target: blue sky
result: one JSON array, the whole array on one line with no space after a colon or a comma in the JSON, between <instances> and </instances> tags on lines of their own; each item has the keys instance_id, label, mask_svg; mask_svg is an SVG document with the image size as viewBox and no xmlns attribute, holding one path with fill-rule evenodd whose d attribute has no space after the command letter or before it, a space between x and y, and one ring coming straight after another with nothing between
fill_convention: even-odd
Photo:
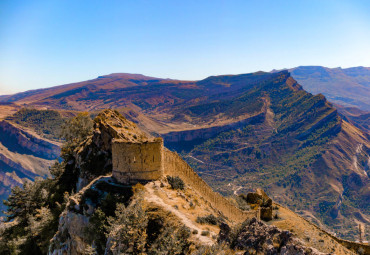
<instances>
[{"instance_id":1,"label":"blue sky","mask_svg":"<svg viewBox=\"0 0 370 255\"><path fill-rule=\"evenodd\" d=\"M193 80L202 79L210 75L247 73L262 70L266 71L303 65L320 65L332 67L370 66L370 2L366 0L361 1L351 0L269 0L239 1L235 0L185 1L99 0L50 0L40 1L0 0L0 94L10 93L86 80L102 75L117 72L140 73L155 77Z\"/></svg>"}]
</instances>

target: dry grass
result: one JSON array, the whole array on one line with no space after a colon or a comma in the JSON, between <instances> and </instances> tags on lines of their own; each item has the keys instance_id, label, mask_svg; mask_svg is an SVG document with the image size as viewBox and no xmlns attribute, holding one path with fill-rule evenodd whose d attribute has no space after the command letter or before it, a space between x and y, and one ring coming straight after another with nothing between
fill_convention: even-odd
<instances>
[{"instance_id":1,"label":"dry grass","mask_svg":"<svg viewBox=\"0 0 370 255\"><path fill-rule=\"evenodd\" d=\"M344 254L355 254L350 251L334 240L328 235L324 232L320 230L297 215L297 214L286 208L279 206L279 219L268 222L269 225L274 225L283 230L288 230L292 232L296 237L300 239L308 246L313 247L322 252L335 254L339 255Z\"/></svg>"},{"instance_id":2,"label":"dry grass","mask_svg":"<svg viewBox=\"0 0 370 255\"><path fill-rule=\"evenodd\" d=\"M200 224L196 222L197 216L205 216L212 214L218 217L218 213L201 197L190 187L186 186L185 190L175 190L171 189L169 184L164 181L162 186L160 181L156 181L149 183L145 186L148 192L144 197L151 197L155 196L155 199L159 199L166 204L161 206L171 210L175 210L179 213L176 215L182 219L179 220L188 225L185 223L189 223L188 228L190 226L192 233L194 229L197 230L197 234L193 235L192 236L193 241L198 242L204 240L210 244L210 242L214 243L213 239L209 238L219 233L219 227L214 225L206 224ZM209 235L201 237L201 233L204 231L208 231Z\"/></svg>"}]
</instances>

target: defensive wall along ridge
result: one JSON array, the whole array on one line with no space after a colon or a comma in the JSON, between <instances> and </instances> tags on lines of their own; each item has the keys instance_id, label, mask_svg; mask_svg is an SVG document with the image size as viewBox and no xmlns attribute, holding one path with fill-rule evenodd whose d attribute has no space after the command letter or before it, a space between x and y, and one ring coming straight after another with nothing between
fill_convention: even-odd
<instances>
[{"instance_id":1,"label":"defensive wall along ridge","mask_svg":"<svg viewBox=\"0 0 370 255\"><path fill-rule=\"evenodd\" d=\"M165 148L164 151L164 175L176 176L180 177L183 181L191 186L196 191L217 210L218 210L225 216L230 220L238 222L242 222L248 218L256 217L258 212L252 211L243 211L236 207L228 200L224 197L212 189L178 154L169 150Z\"/></svg>"},{"instance_id":2,"label":"defensive wall along ridge","mask_svg":"<svg viewBox=\"0 0 370 255\"><path fill-rule=\"evenodd\" d=\"M134 184L138 182L147 182L159 179L167 175L180 177L185 183L189 185L201 196L216 210L220 212L230 220L236 222L241 222L249 218L255 217L259 218L259 211L243 211L236 207L227 199L212 189L177 153L171 151L164 147L162 138L155 138L150 140L142 142L129 142L122 140L114 140L112 144L112 153L113 169L112 176L118 181L125 184ZM356 251L361 248L365 251L365 254L370 254L370 245L362 244L341 239L322 229L309 221L298 215L301 219L330 236L335 240L349 249ZM274 202L276 204L289 210L288 208Z\"/></svg>"},{"instance_id":3,"label":"defensive wall along ridge","mask_svg":"<svg viewBox=\"0 0 370 255\"><path fill-rule=\"evenodd\" d=\"M241 222L249 218L256 217L258 212L252 211L243 211L236 207L227 199L212 189L177 153L171 151L164 147L162 138L156 138L143 142L129 142L121 140L114 140L112 144L112 152L113 170L112 174L119 182L127 184L133 184L139 182L146 182L160 179L162 177L167 175L180 177L185 183L189 185L215 209L219 211L231 221Z\"/></svg>"}]
</instances>

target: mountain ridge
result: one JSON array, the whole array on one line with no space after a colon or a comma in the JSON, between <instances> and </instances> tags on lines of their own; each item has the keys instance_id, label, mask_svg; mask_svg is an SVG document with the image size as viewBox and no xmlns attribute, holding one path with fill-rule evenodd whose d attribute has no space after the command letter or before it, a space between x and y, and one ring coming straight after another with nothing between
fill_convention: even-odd
<instances>
[{"instance_id":1,"label":"mountain ridge","mask_svg":"<svg viewBox=\"0 0 370 255\"><path fill-rule=\"evenodd\" d=\"M332 102L347 107L357 107L363 110L370 111L370 107L368 100L370 97L370 68L368 67L336 68L329 68L318 66L299 66L299 67L288 69L296 80L308 91L315 94L322 93Z\"/></svg>"},{"instance_id":2,"label":"mountain ridge","mask_svg":"<svg viewBox=\"0 0 370 255\"><path fill-rule=\"evenodd\" d=\"M28 107L93 111L108 107L117 109L130 119L136 122L148 132L165 136L165 143L172 141L171 148L175 148L217 191L230 196L234 191L231 187L240 186L247 192L259 186L265 187L282 197L281 201L309 213L314 213L326 226L337 227L341 225L346 237L355 238L355 226L345 219L366 219L369 209L361 207L361 201L367 197L366 186L368 181L363 173L367 171L366 162L369 149L368 137L361 131L344 121L330 102L322 95L313 95L304 91L299 83L292 78L288 71L277 73L270 73L260 72L251 74L212 76L200 81L156 80L135 81L123 80L106 85L101 79L80 83L81 90L61 91L57 93L29 99ZM320 195L309 194L309 185L316 187L316 182L321 183L318 188ZM320 177L323 173L328 174L331 186L327 186ZM345 189L343 205L336 209L340 196ZM361 170L357 171L353 164L355 156ZM304 185L306 180L305 193L298 191L299 185ZM361 153L356 152L358 144L363 144ZM348 215L351 207L354 212ZM345 228L342 221L348 222ZM357 185L358 179L363 184ZM185 140L188 147L184 148Z\"/></svg>"}]
</instances>

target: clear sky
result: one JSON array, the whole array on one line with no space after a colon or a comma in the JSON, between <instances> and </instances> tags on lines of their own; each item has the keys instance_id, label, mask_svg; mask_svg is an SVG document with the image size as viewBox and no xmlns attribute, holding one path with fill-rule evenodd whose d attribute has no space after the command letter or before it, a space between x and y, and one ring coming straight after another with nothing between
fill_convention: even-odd
<instances>
[{"instance_id":1,"label":"clear sky","mask_svg":"<svg viewBox=\"0 0 370 255\"><path fill-rule=\"evenodd\" d=\"M155 77L193 80L202 79L210 75L246 73L261 70L267 71L303 65L320 65L332 67L370 66L370 0L348 0L240 0L211 1L191 0L181 1L177 0L159 1L129 0L35 0L31 1L9 0L0 0L0 94L52 86L91 79L101 75L117 72L139 73Z\"/></svg>"}]
</instances>

